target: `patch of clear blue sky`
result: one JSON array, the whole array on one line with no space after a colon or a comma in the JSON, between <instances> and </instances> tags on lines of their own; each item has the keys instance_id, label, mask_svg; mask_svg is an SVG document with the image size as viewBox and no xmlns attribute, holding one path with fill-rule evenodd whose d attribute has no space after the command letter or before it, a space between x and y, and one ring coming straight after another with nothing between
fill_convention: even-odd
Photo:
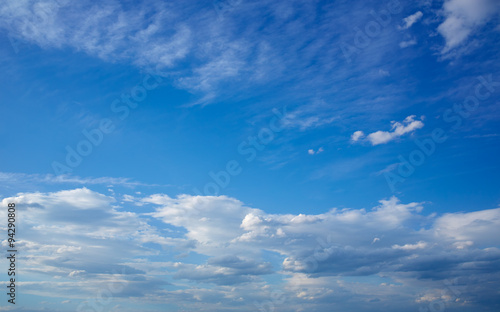
<instances>
[{"instance_id":1,"label":"patch of clear blue sky","mask_svg":"<svg viewBox=\"0 0 500 312\"><path fill-rule=\"evenodd\" d=\"M441 211L469 209L473 207L490 208L498 204L497 184L492 177L499 173L496 157L498 153L498 136L479 136L499 134L497 123L486 118L489 113L480 109L457 130L450 130L450 124L442 122L443 111L468 95L479 75L493 74L497 80L498 32L488 32L489 39L472 52L457 59L442 60L435 48L442 38L430 37L425 25L418 23L406 32L420 39L416 47L388 51L375 47L397 30L386 32L349 64L342 59L336 38L329 38L327 49L304 61L308 47L320 39L315 36L298 48L296 66L286 69L282 80L258 84L224 81L218 96L205 106L188 106L197 100L197 95L175 87L173 80L167 78L122 122L110 108L111 103L143 80L145 70L125 60L105 61L70 48L46 49L24 42L20 43L17 55L8 42L6 34L2 33L2 84L1 160L3 172L52 173L51 162L64 160L66 144L74 147L83 138L81 130L95 128L100 118L112 118L117 127L72 173L81 177L121 176L147 183L173 186L154 189L171 195L201 189L212 180L207 173L223 170L228 160L236 159L244 169L221 193L236 197L247 204L271 212L323 212L332 207L370 207L380 199L396 195L409 201L429 200ZM276 134L276 139L258 153L256 160L249 162L237 150L238 145L267 125L272 115L271 109L286 106L290 112L315 102L322 101L327 104L311 114L337 117L332 123L303 130L293 127ZM442 127L450 137L394 192L389 188L383 175L377 173L415 149L414 138L426 138L435 127ZM389 130L391 120L400 121L412 114L426 116L424 128L387 144L376 146L350 144L350 134L359 129L367 133L379 130ZM331 12L319 12L315 20L307 20L309 27L320 26ZM236 21L234 35L248 35L248 27ZM403 7L403 12L394 16L397 21L415 11L412 4ZM264 31L281 29L271 20L260 24ZM323 147L325 152L308 156L307 149ZM372 77L381 70L389 72L389 76ZM287 51L285 42L278 42L278 50ZM499 98L496 92L488 104ZM327 4L323 3L318 10L326 10ZM234 86L242 93L231 93ZM367 19L359 17L361 26ZM330 52L331 62L324 59ZM332 69L322 69L331 63ZM328 87L328 76L333 83Z\"/></svg>"}]
</instances>

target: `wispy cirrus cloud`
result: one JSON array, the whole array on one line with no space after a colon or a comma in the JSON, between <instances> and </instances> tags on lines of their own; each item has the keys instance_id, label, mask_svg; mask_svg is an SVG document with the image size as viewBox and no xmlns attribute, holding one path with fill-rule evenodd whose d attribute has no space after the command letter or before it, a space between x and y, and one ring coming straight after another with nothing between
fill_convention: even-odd
<instances>
[{"instance_id":1,"label":"wispy cirrus cloud","mask_svg":"<svg viewBox=\"0 0 500 312\"><path fill-rule=\"evenodd\" d=\"M57 184L64 184L95 185L99 184L103 185L120 186L132 187L141 186L161 186L156 184L148 184L135 181L129 178L115 177L82 177L70 175L37 174L15 173L4 172L0 172L0 182L11 184L26 183L34 183Z\"/></svg>"},{"instance_id":2,"label":"wispy cirrus cloud","mask_svg":"<svg viewBox=\"0 0 500 312\"><path fill-rule=\"evenodd\" d=\"M314 3L295 3L279 4L267 1L260 1L253 3L242 1L225 11L222 19L212 6L202 6L192 2L183 5L154 1L147 3L138 3L131 7L116 2L100 3L83 2L75 3L59 0L7 2L0 4L0 26L16 39L38 45L46 49L56 49L69 48L111 62L131 63L142 68L159 67L162 75L168 77L175 86L200 96L191 103L202 105L212 103L217 97L226 98L244 95L250 89L255 93L266 84L273 84L279 81L287 81L291 92L302 93L302 89L332 92L332 87L336 82L343 83L349 78L349 66L338 60L338 37L353 37L339 25L351 25L354 21L345 14L351 10L343 5L335 10L335 22L329 18L321 19L321 25L315 25L316 19L311 18L317 11ZM377 39L378 44L365 49L371 55L382 55L396 37L385 34ZM311 116L304 120L295 119L294 124L299 124L302 129L326 122ZM366 73L378 64L361 61L354 65ZM269 12L273 18L264 20L258 12ZM364 8L367 17L371 8ZM362 18L357 23L365 23Z\"/></svg>"},{"instance_id":3,"label":"wispy cirrus cloud","mask_svg":"<svg viewBox=\"0 0 500 312\"><path fill-rule=\"evenodd\" d=\"M421 11L417 11L417 12L403 19L403 25L398 28L403 29L407 29L409 28L419 20L422 18L423 14Z\"/></svg>"},{"instance_id":4,"label":"wispy cirrus cloud","mask_svg":"<svg viewBox=\"0 0 500 312\"><path fill-rule=\"evenodd\" d=\"M194 93L200 93L204 96L196 103L203 104L212 101L222 82L229 82L235 77L245 75L252 80L265 77L267 59L264 45L241 38L236 39L227 24L232 22L227 16L223 19L218 18L216 10L210 6L206 7L200 6L193 12L196 2L188 5L167 4L157 1L147 3L137 3L132 7L114 1L105 3L94 3L86 1L75 3L63 0L45 0L43 1L5 1L0 6L0 27L7 30L12 38L38 45L47 49L69 48L111 62L124 62L148 69L156 67L161 74L171 79L176 86Z\"/></svg>"},{"instance_id":5,"label":"wispy cirrus cloud","mask_svg":"<svg viewBox=\"0 0 500 312\"><path fill-rule=\"evenodd\" d=\"M156 10L158 2L151 7L144 6L128 10L117 2L109 2L105 4L98 4L82 2L77 4L64 0L45 0L43 1L6 1L0 7L1 27L10 31L10 35L46 48L60 48L69 47L103 59L109 61L131 59L139 64L152 63L168 67L186 56L189 45L189 31L181 24L175 27L167 22L176 19L172 9L165 7L161 10ZM170 30L170 36L158 36L159 32Z\"/></svg>"},{"instance_id":6,"label":"wispy cirrus cloud","mask_svg":"<svg viewBox=\"0 0 500 312\"><path fill-rule=\"evenodd\" d=\"M401 47L399 48L406 48L410 46L416 45L417 44L417 40L414 38L411 39L406 41L404 41L400 42L399 46Z\"/></svg>"}]
</instances>

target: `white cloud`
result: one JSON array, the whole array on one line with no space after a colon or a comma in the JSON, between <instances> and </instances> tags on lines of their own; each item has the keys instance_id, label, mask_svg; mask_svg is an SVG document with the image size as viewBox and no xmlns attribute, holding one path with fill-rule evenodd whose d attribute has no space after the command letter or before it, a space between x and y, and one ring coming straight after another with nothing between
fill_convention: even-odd
<instances>
[{"instance_id":1,"label":"white cloud","mask_svg":"<svg viewBox=\"0 0 500 312\"><path fill-rule=\"evenodd\" d=\"M380 68L378 72L379 76L384 77L389 77L390 75L389 71L381 69Z\"/></svg>"},{"instance_id":2,"label":"white cloud","mask_svg":"<svg viewBox=\"0 0 500 312\"><path fill-rule=\"evenodd\" d=\"M243 206L238 200L224 196L212 197L181 195L176 198L171 198L166 195L153 195L143 199L143 203L150 203L162 206L150 215L159 219L166 223L180 227L184 227L187 231L186 238L202 243L199 247L206 253L218 246L223 246L243 233L240 225L246 214L255 210ZM220 255L216 250L211 256Z\"/></svg>"},{"instance_id":3,"label":"white cloud","mask_svg":"<svg viewBox=\"0 0 500 312\"><path fill-rule=\"evenodd\" d=\"M132 58L139 64L153 63L166 67L171 66L177 61L182 59L186 56L190 43L189 30L182 26L172 27L171 31L172 35L168 38L158 38L157 34L165 26L164 21L175 17L172 13L159 9L158 4L152 5L159 10L152 14L152 7L140 6L132 10L127 10L118 3L95 4L75 3L68 1L46 0L42 1L7 1L0 6L0 14L3 20L3 27L8 28L12 35L44 47L54 47L58 48L69 47L86 52L90 55L107 60L127 59Z\"/></svg>"},{"instance_id":4,"label":"white cloud","mask_svg":"<svg viewBox=\"0 0 500 312\"><path fill-rule=\"evenodd\" d=\"M365 136L364 132L357 130L359 131L355 131L351 136L351 140L352 142L356 142Z\"/></svg>"},{"instance_id":5,"label":"white cloud","mask_svg":"<svg viewBox=\"0 0 500 312\"><path fill-rule=\"evenodd\" d=\"M191 91L212 92L217 88L219 82L235 76L246 66L247 47L239 45L234 41L223 39L220 21L215 18L215 11L211 10L200 12L197 17L189 16L182 16L183 7L174 3L168 5L153 1L147 4L137 3L131 8L117 2L97 3L84 1L76 3L64 0L51 0L29 1L8 1L0 3L0 27L9 30L9 35L18 40L35 44L45 48L70 48L110 62L126 61L148 70L155 67L165 76L171 77L176 85ZM180 61L185 60L190 54L199 53L200 46L217 40L223 40L223 45L216 51L210 51L208 60L200 59L190 68L176 68Z\"/></svg>"},{"instance_id":6,"label":"white cloud","mask_svg":"<svg viewBox=\"0 0 500 312\"><path fill-rule=\"evenodd\" d=\"M68 175L37 174L14 173L0 172L0 182L7 184L31 183L64 184L96 185L100 184L107 185L117 185L129 187L144 186L159 186L154 184L149 184L133 181L129 178L101 177L96 178L90 177L83 178L78 176ZM114 190L110 189L111 193Z\"/></svg>"},{"instance_id":7,"label":"white cloud","mask_svg":"<svg viewBox=\"0 0 500 312\"><path fill-rule=\"evenodd\" d=\"M142 202L144 211L153 208L151 213L139 214L131 212L125 207L115 207L117 199L84 188L48 193L25 193L3 199L2 203L17 202L23 222L23 239L18 243L27 260L22 263L25 273L23 288L25 293L69 299L87 299L97 289L106 289L110 283L123 285L123 291L114 295L126 298L132 296L161 303L173 300L188 310L196 310L202 303L208 311L218 311L217 301L223 300L228 305L243 306L257 302L267 302L270 297L269 287L282 291L289 305L308 302L310 310L328 311L329 305L323 303L348 297L371 300L375 294L383 301L402 296L402 302L414 302L412 295L440 285L445 278L474 276L472 296L482 294L485 289L482 285L496 285L500 255L499 244L500 208L466 213L449 213L442 216L424 216L422 203L402 203L395 197L382 201L372 209L334 209L318 214L270 214L258 209L248 207L234 198L224 197L180 195L174 198L161 193L134 199ZM261 277L268 275L284 276L283 284L269 284ZM196 260L173 257L177 252L197 254ZM362 276L365 282L344 280L343 276ZM158 228L149 225L150 218L158 219L166 228L155 222ZM159 243L167 249L144 247L150 243ZM0 218L5 218L6 210L0 210ZM166 279L173 284L165 290ZM381 275L385 286L380 286ZM31 276L39 276L31 282Z\"/></svg>"},{"instance_id":8,"label":"white cloud","mask_svg":"<svg viewBox=\"0 0 500 312\"><path fill-rule=\"evenodd\" d=\"M402 246L398 245L397 244L392 246L393 249L408 250L413 250L422 249L427 247L427 243L422 241L419 242L415 244L406 244Z\"/></svg>"},{"instance_id":9,"label":"white cloud","mask_svg":"<svg viewBox=\"0 0 500 312\"><path fill-rule=\"evenodd\" d=\"M313 150L315 149L309 149L308 152L309 155L313 155L318 154L324 151L323 147L321 147L316 151Z\"/></svg>"},{"instance_id":10,"label":"white cloud","mask_svg":"<svg viewBox=\"0 0 500 312\"><path fill-rule=\"evenodd\" d=\"M434 225L434 229L438 235L442 235L443 238L452 240L462 244L459 246L467 246L474 244L482 246L486 246L491 244L497 240L497 237L500 237L500 208L492 209L466 213L454 213L446 214L439 219Z\"/></svg>"},{"instance_id":11,"label":"white cloud","mask_svg":"<svg viewBox=\"0 0 500 312\"><path fill-rule=\"evenodd\" d=\"M334 12L335 18L326 18L315 21L309 18L316 10L314 1L303 6L293 2L285 4L262 1L253 2L239 1L221 1L223 6L228 5L232 7L221 19L212 5L207 6L200 3L192 3L187 7L180 2L136 2L132 5L123 4L118 1L105 2L53 0L0 1L0 28L5 29L16 42L34 44L47 49L60 49L77 51L111 62L135 64L144 72L148 72L158 65L165 82L196 94L191 104L208 104L220 100L257 96L256 92L265 92L262 86L285 80L298 101L305 94L326 94L333 92L332 85L340 89L334 101L346 102L348 97L343 92L360 92L369 97L362 82L354 89L346 85L352 72L336 58L329 57L323 51L338 49L340 39L348 34L343 30L354 22L350 10L342 5ZM287 126L304 130L330 124L352 110L360 109L363 99L355 100L349 99L349 108L339 109L330 102L323 111L297 116L290 115ZM358 62L359 70L369 73L379 71L370 63ZM387 52L384 45L370 47L373 57L380 57ZM274 15L270 23L263 24L262 11ZM359 16L369 16L370 9L366 7ZM387 39L398 40L388 33ZM331 35L324 37L325 30ZM335 67L335 76L331 72Z\"/></svg>"},{"instance_id":12,"label":"white cloud","mask_svg":"<svg viewBox=\"0 0 500 312\"><path fill-rule=\"evenodd\" d=\"M474 1L464 0L447 0L444 2L443 9L445 19L438 27L438 31L444 38L446 42L445 46L440 53L444 54L464 43L473 31L486 23L496 14L500 11L500 2L493 0L478 0Z\"/></svg>"},{"instance_id":13,"label":"white cloud","mask_svg":"<svg viewBox=\"0 0 500 312\"><path fill-rule=\"evenodd\" d=\"M252 33L247 36L234 36L233 21L229 18L220 19L212 6L201 6L187 13L185 6L179 3L163 3L159 1L148 3L135 3L132 7L116 1L101 3L89 1L72 2L65 0L45 0L41 1L27 0L25 1L5 1L0 3L0 27L8 31L10 37L17 42L26 42L37 45L43 48L72 49L109 62L128 62L148 71L155 67L161 75L169 79L176 86L201 95L201 99L193 104L206 104L212 101L222 88L227 91L227 84L237 80L245 79L253 83L270 79L278 72L279 54L273 51L267 41Z\"/></svg>"},{"instance_id":14,"label":"white cloud","mask_svg":"<svg viewBox=\"0 0 500 312\"><path fill-rule=\"evenodd\" d=\"M2 200L2 204L16 202L18 219L22 227L22 234L17 242L17 247L22 251L26 261L22 261L26 279L23 285L24 293L35 294L51 297L60 297L85 299L96 295L96 289L104 289L114 280L121 279L128 282L130 287L140 284L132 281L141 275L142 271L123 264L126 259L151 254L151 250L142 246L158 233L136 214L128 211L118 211L115 207L116 199L84 188L47 193L22 193ZM140 280L154 289L159 286L149 282L153 277L141 276ZM3 209L0 213L1 219L7 216ZM33 278L44 282L31 282L29 276ZM53 291L43 290L53 288ZM4 240L2 245L8 241Z\"/></svg>"},{"instance_id":15,"label":"white cloud","mask_svg":"<svg viewBox=\"0 0 500 312\"><path fill-rule=\"evenodd\" d=\"M424 126L423 121L423 117L419 120L415 120L416 115L412 115L405 118L402 123L398 122L392 121L391 131L377 131L369 134L366 138L372 145L376 145L383 144L387 143L403 135L414 131ZM363 131L355 131L351 137L351 141L355 142L359 141L363 136Z\"/></svg>"},{"instance_id":16,"label":"white cloud","mask_svg":"<svg viewBox=\"0 0 500 312\"><path fill-rule=\"evenodd\" d=\"M409 28L420 19L422 18L423 14L421 11L417 11L417 12L403 19L404 25L403 25L398 28L403 29L407 29Z\"/></svg>"},{"instance_id":17,"label":"white cloud","mask_svg":"<svg viewBox=\"0 0 500 312\"><path fill-rule=\"evenodd\" d=\"M404 48L415 45L417 44L417 40L414 38L407 41L404 41L400 42L399 46L401 47L399 48Z\"/></svg>"},{"instance_id":18,"label":"white cloud","mask_svg":"<svg viewBox=\"0 0 500 312\"><path fill-rule=\"evenodd\" d=\"M193 247L196 252L213 256L245 250L245 254L257 261L258 250L272 250L285 257L282 264L284 270L297 273L307 272L316 276L329 275L370 275L379 272L394 272L393 265L419 266L424 264L414 263L413 257L407 257L412 253L424 252L439 257L453 250L459 250L456 245L457 240L449 240L446 236L437 234L432 226L425 232L411 229L425 220L420 214L423 206L418 203L402 204L395 198L380 201L380 205L370 211L345 209L341 210L334 209L324 214L312 215L293 215L267 214L260 210L247 208L237 201L224 197L198 197L182 196L176 199L161 200L150 198L145 200L163 205L154 215L165 221L188 229L187 237L201 243ZM212 278L213 274L208 274L209 267L203 267L201 276L192 276L194 280ZM214 219L209 218L216 207L223 207ZM219 233L224 224L227 229L225 236ZM373 239L375 234L382 236L385 240ZM230 225L240 220L240 228ZM496 226L495 222L486 225L485 229ZM443 219L437 218L435 224L441 224ZM222 270L219 274L227 274L228 270ZM226 282L233 283L233 277ZM489 246L493 246L495 242L490 242ZM433 272L431 267L425 270ZM217 243L210 241L217 238ZM191 276L183 274L184 278ZM418 243L413 242L417 238Z\"/></svg>"},{"instance_id":19,"label":"white cloud","mask_svg":"<svg viewBox=\"0 0 500 312\"><path fill-rule=\"evenodd\" d=\"M284 126L290 128L297 128L302 131L319 127L331 124L331 123L339 118L333 116L329 117L324 117L316 113L318 112L313 113L315 109L307 108L303 107L291 112L287 113L282 121Z\"/></svg>"}]
</instances>

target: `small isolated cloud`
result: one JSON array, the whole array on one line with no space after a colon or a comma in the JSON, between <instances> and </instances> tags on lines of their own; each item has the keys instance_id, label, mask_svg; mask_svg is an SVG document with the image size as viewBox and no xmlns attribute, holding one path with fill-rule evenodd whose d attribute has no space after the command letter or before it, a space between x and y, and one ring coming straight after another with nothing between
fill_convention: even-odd
<instances>
[{"instance_id":1,"label":"small isolated cloud","mask_svg":"<svg viewBox=\"0 0 500 312\"><path fill-rule=\"evenodd\" d=\"M351 136L351 140L352 142L356 142L365 136L366 135L362 132L364 131L355 131Z\"/></svg>"},{"instance_id":2,"label":"small isolated cloud","mask_svg":"<svg viewBox=\"0 0 500 312\"><path fill-rule=\"evenodd\" d=\"M308 152L309 155L313 155L318 154L324 151L323 147L321 147L316 151L313 150L315 149L309 149Z\"/></svg>"},{"instance_id":3,"label":"small isolated cloud","mask_svg":"<svg viewBox=\"0 0 500 312\"><path fill-rule=\"evenodd\" d=\"M423 115L420 120L415 120L416 115L412 115L405 118L402 123L398 122L392 121L391 131L377 131L369 134L366 138L372 145L384 144L389 142L407 133L413 132L417 129L421 128L425 125L421 120L423 120ZM364 137L364 133L361 131L357 131L352 134L351 139L352 142L356 142Z\"/></svg>"},{"instance_id":4,"label":"small isolated cloud","mask_svg":"<svg viewBox=\"0 0 500 312\"><path fill-rule=\"evenodd\" d=\"M379 69L379 71L378 72L381 77L386 77L390 76L390 74L387 70Z\"/></svg>"},{"instance_id":5,"label":"small isolated cloud","mask_svg":"<svg viewBox=\"0 0 500 312\"><path fill-rule=\"evenodd\" d=\"M419 11L403 19L403 25L398 28L402 29L407 29L409 28L420 19L422 18L423 14L421 11Z\"/></svg>"},{"instance_id":6,"label":"small isolated cloud","mask_svg":"<svg viewBox=\"0 0 500 312\"><path fill-rule=\"evenodd\" d=\"M393 249L404 250L412 250L423 249L427 247L427 243L422 241L419 242L415 244L413 244L397 245L397 244L392 246Z\"/></svg>"},{"instance_id":7,"label":"small isolated cloud","mask_svg":"<svg viewBox=\"0 0 500 312\"><path fill-rule=\"evenodd\" d=\"M475 29L487 23L492 17L494 15L500 11L500 4L494 0L478 0L474 1L456 0L448 0L444 2L443 8L445 19L438 27L438 31L444 38L446 42L445 46L440 53L444 54L464 43L465 41Z\"/></svg>"},{"instance_id":8,"label":"small isolated cloud","mask_svg":"<svg viewBox=\"0 0 500 312\"><path fill-rule=\"evenodd\" d=\"M86 272L84 271L86 270L76 270L71 272L67 275L70 277L76 277L81 274Z\"/></svg>"},{"instance_id":9,"label":"small isolated cloud","mask_svg":"<svg viewBox=\"0 0 500 312\"><path fill-rule=\"evenodd\" d=\"M415 45L417 44L417 40L414 38L407 41L404 41L400 42L399 46L401 47L399 48L404 48Z\"/></svg>"}]
</instances>

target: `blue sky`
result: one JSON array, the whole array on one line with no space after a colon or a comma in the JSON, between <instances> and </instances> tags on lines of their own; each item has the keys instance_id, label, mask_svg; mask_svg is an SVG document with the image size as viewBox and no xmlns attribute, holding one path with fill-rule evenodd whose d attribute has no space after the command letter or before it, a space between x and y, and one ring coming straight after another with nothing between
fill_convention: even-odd
<instances>
[{"instance_id":1,"label":"blue sky","mask_svg":"<svg viewBox=\"0 0 500 312\"><path fill-rule=\"evenodd\" d=\"M17 202L19 218L19 302L14 308L3 299L0 311L307 311L399 311L403 308L424 311L498 311L500 200L498 177L500 76L499 72L500 6L495 0L347 1L105 1L46 1L4 1L0 6L0 101L0 195L4 203Z\"/></svg>"}]
</instances>

